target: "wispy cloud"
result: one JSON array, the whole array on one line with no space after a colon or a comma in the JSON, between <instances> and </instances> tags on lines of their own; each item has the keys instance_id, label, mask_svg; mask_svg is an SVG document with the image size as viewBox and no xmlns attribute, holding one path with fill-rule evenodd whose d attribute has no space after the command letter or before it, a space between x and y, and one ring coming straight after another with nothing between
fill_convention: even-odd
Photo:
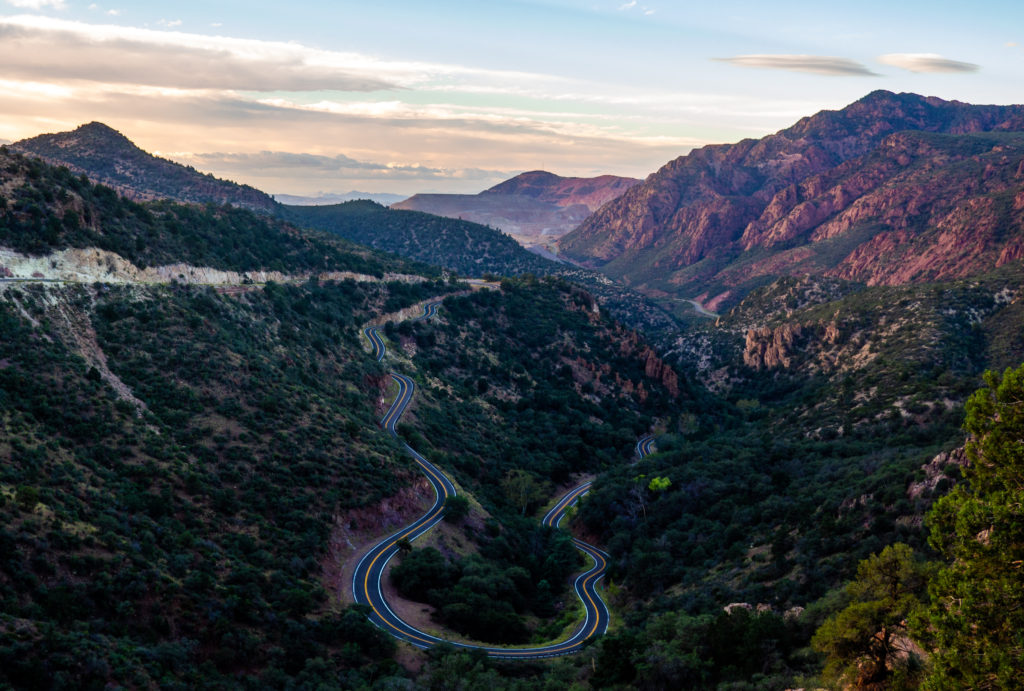
<instances>
[{"instance_id":1,"label":"wispy cloud","mask_svg":"<svg viewBox=\"0 0 1024 691\"><path fill-rule=\"evenodd\" d=\"M977 64L949 59L937 54L925 53L893 53L879 56L878 59L880 63L900 68L914 73L966 73L977 72L981 68Z\"/></svg>"},{"instance_id":2,"label":"wispy cloud","mask_svg":"<svg viewBox=\"0 0 1024 691\"><path fill-rule=\"evenodd\" d=\"M59 10L66 9L66 4L64 0L6 0L7 4L19 8L37 10L41 10L48 7Z\"/></svg>"},{"instance_id":3,"label":"wispy cloud","mask_svg":"<svg viewBox=\"0 0 1024 691\"><path fill-rule=\"evenodd\" d=\"M726 58L713 58L714 60L744 67L774 69L830 76L878 76L861 63L846 58L830 56L771 54L752 54L735 56Z\"/></svg>"},{"instance_id":4,"label":"wispy cloud","mask_svg":"<svg viewBox=\"0 0 1024 691\"><path fill-rule=\"evenodd\" d=\"M93 25L36 17L0 18L0 62L4 67L4 76L55 81L89 81L196 89L227 89L257 91L291 91L314 90L370 91L397 88L394 82L375 76L365 67L354 64L347 71L343 61L295 45L213 37L106 25Z\"/></svg>"},{"instance_id":5,"label":"wispy cloud","mask_svg":"<svg viewBox=\"0 0 1024 691\"><path fill-rule=\"evenodd\" d=\"M0 17L0 61L7 76L23 73L45 73L52 79L67 78L181 87L233 89L251 91L306 91L323 90L362 91L418 87L439 83L472 85L486 83L545 85L553 93L564 87L564 81L550 75L437 63L385 60L363 54L317 49L297 43L234 38L182 32L76 22L38 16Z\"/></svg>"},{"instance_id":6,"label":"wispy cloud","mask_svg":"<svg viewBox=\"0 0 1024 691\"><path fill-rule=\"evenodd\" d=\"M618 6L618 11L627 11L635 9L641 12L643 15L648 16L655 14L656 10L644 5L638 5L638 0L630 0Z\"/></svg>"}]
</instances>

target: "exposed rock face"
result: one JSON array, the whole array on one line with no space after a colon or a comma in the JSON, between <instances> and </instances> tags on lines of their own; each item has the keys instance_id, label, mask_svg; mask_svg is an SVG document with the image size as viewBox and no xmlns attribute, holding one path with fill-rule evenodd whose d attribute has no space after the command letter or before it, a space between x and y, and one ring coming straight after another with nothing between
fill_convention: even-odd
<instances>
[{"instance_id":1,"label":"exposed rock face","mask_svg":"<svg viewBox=\"0 0 1024 691\"><path fill-rule=\"evenodd\" d=\"M1024 133L1024 117L1024 106L977 106L879 90L840 111L824 111L764 139L704 147L673 161L604 207L559 241L560 252L629 281L631 275L660 276L695 295L708 283L742 286L761 276L823 272L873 283L898 283L964 275L1020 255L1024 230ZM744 253L756 250L765 258L729 265ZM705 259L701 269L690 268Z\"/></svg>"},{"instance_id":2,"label":"exposed rock face","mask_svg":"<svg viewBox=\"0 0 1024 691\"><path fill-rule=\"evenodd\" d=\"M585 356L577 355L569 363L572 369L574 381L579 385L590 384L598 393L636 396L642 401L646 399L652 384L662 386L673 399L680 396L679 376L675 370L661 358L655 350L641 340L638 333L617 324L612 335L617 344L619 356L643 365L643 375L635 380L623 375L606 362L599 365ZM568 308L586 312L589 318L596 324L600 319L597 301L587 292L580 290L573 292L574 301L567 303Z\"/></svg>"},{"instance_id":3,"label":"exposed rock face","mask_svg":"<svg viewBox=\"0 0 1024 691\"><path fill-rule=\"evenodd\" d=\"M678 397L679 393L678 382L678 376L672 368L666 365L664 361L651 349L647 346L645 361L645 375L651 379L657 381L663 385L673 398Z\"/></svg>"},{"instance_id":4,"label":"exposed rock face","mask_svg":"<svg viewBox=\"0 0 1024 691\"><path fill-rule=\"evenodd\" d=\"M803 327L798 324L785 323L773 329L766 327L750 329L746 335L745 348L743 354L743 360L746 365L755 369L789 368L791 361L791 355L796 343L803 334Z\"/></svg>"},{"instance_id":5,"label":"exposed rock face","mask_svg":"<svg viewBox=\"0 0 1024 691\"><path fill-rule=\"evenodd\" d=\"M678 375L672 367L666 364L654 350L649 345L642 345L636 332L622 330L622 337L620 341L620 353L625 356L635 358L644 363L644 373L647 378L664 386L673 398L678 397L679 393L679 384Z\"/></svg>"},{"instance_id":6,"label":"exposed rock face","mask_svg":"<svg viewBox=\"0 0 1024 691\"><path fill-rule=\"evenodd\" d=\"M969 465L964 447L960 447L951 451L940 453L929 462L922 466L926 477L918 482L911 483L907 491L908 498L913 499L932 493L936 490L941 480L949 478L945 470L951 466L965 467Z\"/></svg>"},{"instance_id":7,"label":"exposed rock face","mask_svg":"<svg viewBox=\"0 0 1024 691\"><path fill-rule=\"evenodd\" d=\"M252 187L216 178L186 166L149 154L136 146L122 134L101 123L93 122L81 126L70 132L40 135L11 145L17 151L36 156L56 165L63 165L76 172L85 174L93 181L112 187L124 196L138 201L169 199L180 202L225 204L271 214L277 205L270 196Z\"/></svg>"},{"instance_id":8,"label":"exposed rock face","mask_svg":"<svg viewBox=\"0 0 1024 691\"><path fill-rule=\"evenodd\" d=\"M593 178L562 177L545 171L531 171L517 176L475 195L441 194L419 194L391 205L396 209L421 211L452 218L459 218L494 227L511 235L521 244L528 246L552 242L577 226L599 207L641 182L637 179L606 175Z\"/></svg>"},{"instance_id":9,"label":"exposed rock face","mask_svg":"<svg viewBox=\"0 0 1024 691\"><path fill-rule=\"evenodd\" d=\"M17 279L40 279L62 282L149 283L168 283L174 281L184 283L218 285L237 285L265 283L269 281L291 282L308 280L312 274L286 274L276 271L260 271L240 272L194 266L182 263L149 267L142 269L115 253L95 248L71 248L53 252L49 255L33 257L0 246L0 276ZM428 279L418 275L387 273L382 278L346 271L332 271L315 274L319 280L353 280L359 282L397 281L411 283L423 282Z\"/></svg>"}]
</instances>

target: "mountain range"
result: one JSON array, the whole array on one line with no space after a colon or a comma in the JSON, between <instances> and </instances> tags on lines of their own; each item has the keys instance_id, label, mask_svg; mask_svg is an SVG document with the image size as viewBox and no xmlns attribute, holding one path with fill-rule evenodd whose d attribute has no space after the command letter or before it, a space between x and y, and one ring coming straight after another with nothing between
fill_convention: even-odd
<instances>
[{"instance_id":1,"label":"mountain range","mask_svg":"<svg viewBox=\"0 0 1024 691\"><path fill-rule=\"evenodd\" d=\"M819 113L769 138L695 150L604 205L563 242L587 249L577 256L658 296L688 295L730 310L678 324L602 274L548 262L484 225L360 201L313 207L256 204L262 193L153 157L101 124L0 149L0 555L0 688L519 688L815 688L825 685L820 632L838 631L854 653L891 625L934 661L936 616L918 620L927 578L860 602L870 563L899 545L908 556L895 575L947 556L928 547L957 536L927 511L941 496L979 487L960 467L983 452L965 446L964 422L983 418L982 373L1024 362L1024 265L1019 260L1024 163L1020 106L980 106L877 92L841 111ZM347 600L361 551L421 515L434 497L401 442L379 428L388 401L404 390L416 396L395 431L459 487L437 529L398 548L386 587L397 611L442 636L554 641L587 616L571 605L572 537L537 520L566 488L591 489L562 527L606 550L603 596L617 614L616 625L579 656L503 663L443 645L426 652L394 641ZM986 547L1013 536L1013 514L985 513L964 542ZM558 202L547 173L509 180L504 195ZM911 688L930 662L914 653L893 665ZM386 359L377 361L363 335L372 326L386 342ZM1013 600L1018 553L999 556ZM472 285L452 280L451 271L503 274ZM659 313L672 348L646 339ZM339 236L446 267L450 271L352 244ZM994 643L990 652L1014 656L1020 645ZM396 390L392 368L416 384ZM20 153L34 147L60 166ZM582 184L560 198L583 198Z\"/></svg>"},{"instance_id":2,"label":"mountain range","mask_svg":"<svg viewBox=\"0 0 1024 691\"><path fill-rule=\"evenodd\" d=\"M39 158L101 182L126 197L137 201L154 200L233 206L282 219L299 227L321 230L367 246L454 271L463 276L536 274L541 275L561 274L583 284L623 323L669 339L678 327L670 316L639 293L621 288L597 272L559 264L530 251L500 231L475 222L383 206L366 199L326 204L285 204L254 188L201 173L195 169L149 154L114 129L100 123L89 123L69 132L41 135L14 143L7 148ZM594 179L564 178L541 172L525 174L496 187L502 191L467 197L493 198L506 205L518 202L564 210L554 202L566 203L570 209L587 209L583 202L595 204L630 180L606 176ZM579 210L575 217L586 217Z\"/></svg>"},{"instance_id":3,"label":"mountain range","mask_svg":"<svg viewBox=\"0 0 1024 691\"><path fill-rule=\"evenodd\" d=\"M982 106L877 90L840 111L822 111L772 135L731 144L706 146L674 160L605 206L558 242L560 252L652 295L696 296L713 309L734 304L747 292L780 276L819 273L875 284L897 284L963 276L1021 257L1024 198L1024 106Z\"/></svg>"},{"instance_id":4,"label":"mountain range","mask_svg":"<svg viewBox=\"0 0 1024 691\"><path fill-rule=\"evenodd\" d=\"M325 205L342 203L347 201L366 200L372 201L382 205L389 205L403 200L407 196L399 194L363 192L354 190L346 193L322 193L315 196L310 196L283 194L275 194L274 199L284 205Z\"/></svg>"},{"instance_id":5,"label":"mountain range","mask_svg":"<svg viewBox=\"0 0 1024 691\"><path fill-rule=\"evenodd\" d=\"M454 218L459 218L494 227L510 235L526 247L548 245L576 227L600 207L639 183L638 179L608 175L591 178L565 177L538 170L522 173L476 195L456 194L418 194L392 205L392 208L419 211Z\"/></svg>"}]
</instances>

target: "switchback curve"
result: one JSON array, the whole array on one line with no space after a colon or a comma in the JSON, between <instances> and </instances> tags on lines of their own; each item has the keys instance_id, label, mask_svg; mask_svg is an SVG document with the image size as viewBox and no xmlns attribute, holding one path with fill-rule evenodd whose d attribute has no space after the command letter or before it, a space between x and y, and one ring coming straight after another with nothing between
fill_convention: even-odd
<instances>
[{"instance_id":1,"label":"switchback curve","mask_svg":"<svg viewBox=\"0 0 1024 691\"><path fill-rule=\"evenodd\" d=\"M370 608L369 620L397 638L420 648L428 648L443 642L461 648L482 650L492 657L506 659L532 659L561 656L578 652L587 640L606 633L610 617L607 608L596 589L597 582L603 577L608 557L604 551L574 538L575 546L593 560L593 566L575 579L574 588L585 609L585 620L566 640L551 645L517 648L477 645L445 640L419 630L402 620L388 605L382 591L381 579L388 563L399 550L399 542L416 540L442 520L445 501L456 494L455 486L441 471L408 445L402 442L405 449L418 464L435 490L435 501L423 516L375 545L361 559L353 572L352 589L355 601ZM379 424L391 435L398 438L395 426L412 399L415 387L413 380L403 374L391 373L391 377L398 385L400 391ZM567 492L544 517L543 524L556 528L568 512L591 487L588 481ZM386 352L386 348L375 326L363 330L371 345L375 359L381 362ZM436 315L439 303L431 302L424 305L424 314L416 319L428 319Z\"/></svg>"}]
</instances>

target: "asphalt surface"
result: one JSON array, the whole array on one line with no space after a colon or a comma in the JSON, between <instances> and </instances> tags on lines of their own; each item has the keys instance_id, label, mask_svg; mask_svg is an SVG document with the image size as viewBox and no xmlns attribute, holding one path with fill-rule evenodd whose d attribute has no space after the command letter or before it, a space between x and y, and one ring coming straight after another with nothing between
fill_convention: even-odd
<instances>
[{"instance_id":1,"label":"asphalt surface","mask_svg":"<svg viewBox=\"0 0 1024 691\"><path fill-rule=\"evenodd\" d=\"M636 451L638 456L642 458L654 452L653 447L654 435L647 435L638 440L636 447Z\"/></svg>"},{"instance_id":2,"label":"asphalt surface","mask_svg":"<svg viewBox=\"0 0 1024 691\"><path fill-rule=\"evenodd\" d=\"M381 579L388 563L399 551L398 543L404 540L414 541L442 520L445 501L457 493L453 484L440 470L403 442L403 446L419 465L435 490L435 501L422 517L378 543L363 556L353 572L352 589L356 603L370 607L369 620L395 637L421 648L428 648L442 642L459 648L484 650L491 657L507 659L532 659L561 656L578 652L588 640L607 631L610 615L596 588L605 571L608 555L595 547L574 538L574 544L592 560L593 566L575 579L574 588L585 609L585 620L563 641L543 646L510 648L470 644L442 639L419 630L402 620L388 605L381 586ZM411 401L415 390L415 383L405 375L390 373L399 388L398 394L379 424L390 434L398 439L395 426ZM590 488L589 481L567 492L545 516L542 523L557 528L568 512ZM375 327L369 327L363 331L371 344L376 361L381 361L386 353L385 345ZM437 314L438 302L432 302L424 306L424 313L415 320L429 319Z\"/></svg>"}]
</instances>

